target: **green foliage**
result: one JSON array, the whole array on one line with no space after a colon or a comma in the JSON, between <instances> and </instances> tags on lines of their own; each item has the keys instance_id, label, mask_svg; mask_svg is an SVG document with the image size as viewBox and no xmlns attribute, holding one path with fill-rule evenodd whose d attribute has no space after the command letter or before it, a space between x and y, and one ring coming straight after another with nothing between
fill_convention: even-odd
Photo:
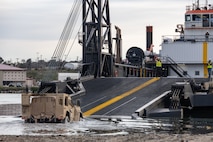
<instances>
[{"instance_id":1,"label":"green foliage","mask_svg":"<svg viewBox=\"0 0 213 142\"><path fill-rule=\"evenodd\" d=\"M25 87L0 87L0 92L24 92L25 91Z\"/></svg>"},{"instance_id":2,"label":"green foliage","mask_svg":"<svg viewBox=\"0 0 213 142\"><path fill-rule=\"evenodd\" d=\"M26 88L24 87L4 87L0 86L0 92L5 92L9 93L14 92L20 92L21 93L26 91ZM39 88L40 87L33 87L29 88L30 90L29 91L33 92L37 92Z\"/></svg>"},{"instance_id":3,"label":"green foliage","mask_svg":"<svg viewBox=\"0 0 213 142\"><path fill-rule=\"evenodd\" d=\"M34 93L38 91L39 88L37 87L32 87L31 86L30 91L34 92Z\"/></svg>"},{"instance_id":4,"label":"green foliage","mask_svg":"<svg viewBox=\"0 0 213 142\"><path fill-rule=\"evenodd\" d=\"M80 71L78 70L65 69L63 70L50 70L40 69L38 70L28 70L27 73L27 77L30 78L35 79L37 81L51 81L56 80L58 79L58 75L59 71L61 73L65 72L63 73L76 73Z\"/></svg>"},{"instance_id":5,"label":"green foliage","mask_svg":"<svg viewBox=\"0 0 213 142\"><path fill-rule=\"evenodd\" d=\"M50 80L48 81L57 80L57 76L58 72L56 71L41 70L31 70L27 71L27 77L32 78L38 81L43 81Z\"/></svg>"}]
</instances>

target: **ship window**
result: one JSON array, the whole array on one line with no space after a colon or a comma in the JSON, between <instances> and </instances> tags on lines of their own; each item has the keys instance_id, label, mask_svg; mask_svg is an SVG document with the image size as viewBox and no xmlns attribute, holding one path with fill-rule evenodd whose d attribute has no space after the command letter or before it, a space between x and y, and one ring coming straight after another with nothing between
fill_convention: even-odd
<instances>
[{"instance_id":1,"label":"ship window","mask_svg":"<svg viewBox=\"0 0 213 142\"><path fill-rule=\"evenodd\" d=\"M203 17L203 27L209 27L209 14L204 14Z\"/></svg>"},{"instance_id":2,"label":"ship window","mask_svg":"<svg viewBox=\"0 0 213 142\"><path fill-rule=\"evenodd\" d=\"M213 14L211 14L210 18L210 22L212 28L213 26Z\"/></svg>"},{"instance_id":3,"label":"ship window","mask_svg":"<svg viewBox=\"0 0 213 142\"><path fill-rule=\"evenodd\" d=\"M200 74L200 72L199 71L195 71L195 76L199 76Z\"/></svg>"},{"instance_id":4,"label":"ship window","mask_svg":"<svg viewBox=\"0 0 213 142\"><path fill-rule=\"evenodd\" d=\"M192 16L192 20L195 21L201 21L201 15L199 14L193 14Z\"/></svg>"},{"instance_id":5,"label":"ship window","mask_svg":"<svg viewBox=\"0 0 213 142\"><path fill-rule=\"evenodd\" d=\"M186 15L185 17L185 21L191 21L191 16L190 15Z\"/></svg>"}]
</instances>

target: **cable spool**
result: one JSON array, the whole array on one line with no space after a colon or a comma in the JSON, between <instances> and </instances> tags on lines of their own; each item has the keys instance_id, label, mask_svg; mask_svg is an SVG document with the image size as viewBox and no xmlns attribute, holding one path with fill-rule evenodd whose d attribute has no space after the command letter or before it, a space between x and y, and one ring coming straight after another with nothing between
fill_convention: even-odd
<instances>
[{"instance_id":1,"label":"cable spool","mask_svg":"<svg viewBox=\"0 0 213 142\"><path fill-rule=\"evenodd\" d=\"M137 47L132 47L127 51L126 56L127 60L128 59L129 64L139 66L141 66L144 58L145 58L145 56L144 52L141 48Z\"/></svg>"}]
</instances>

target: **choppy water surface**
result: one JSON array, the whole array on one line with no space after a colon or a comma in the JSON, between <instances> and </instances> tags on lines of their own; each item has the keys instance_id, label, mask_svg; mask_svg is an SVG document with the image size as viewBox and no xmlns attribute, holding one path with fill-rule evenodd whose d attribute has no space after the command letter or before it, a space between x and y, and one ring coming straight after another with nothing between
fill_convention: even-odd
<instances>
[{"instance_id":1,"label":"choppy water surface","mask_svg":"<svg viewBox=\"0 0 213 142\"><path fill-rule=\"evenodd\" d=\"M137 119L133 119L129 116L115 116L111 119L103 118L99 119L91 118L85 118L81 120L83 121L63 124L61 123L37 123L33 124L25 123L20 117L16 116L0 116L0 135L82 135L86 134L95 135L118 135L122 134L123 135L131 133L173 133L180 134L184 133L195 134L202 134L206 133L213 132L213 119L208 118L208 119L189 118L185 119L172 118L168 119L169 118L161 119L143 119L141 118ZM15 104L20 103L20 94L13 94L9 97L2 94L0 94L0 104Z\"/></svg>"},{"instance_id":2,"label":"choppy water surface","mask_svg":"<svg viewBox=\"0 0 213 142\"><path fill-rule=\"evenodd\" d=\"M119 121L113 119L109 121L105 119L106 120L99 120L88 118L84 118L82 121L63 124L64 123L34 123L36 124L25 123L20 117L8 116L0 116L0 135L81 135L85 134L98 135L117 135L121 134L123 135L131 133L168 133L183 134L181 133L200 134L213 132L213 119L190 119L184 120L170 119L144 119L134 120L130 118L126 117L122 118L123 116L120 117Z\"/></svg>"}]
</instances>

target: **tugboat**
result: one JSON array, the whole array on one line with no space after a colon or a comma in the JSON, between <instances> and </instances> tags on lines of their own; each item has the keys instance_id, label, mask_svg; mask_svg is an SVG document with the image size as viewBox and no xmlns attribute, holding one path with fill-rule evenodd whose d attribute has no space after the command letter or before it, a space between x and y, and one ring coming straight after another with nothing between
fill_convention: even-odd
<instances>
[{"instance_id":1,"label":"tugboat","mask_svg":"<svg viewBox=\"0 0 213 142\"><path fill-rule=\"evenodd\" d=\"M208 77L207 64L208 60L213 60L213 6L207 2L203 5L200 4L199 0L198 0L190 6L186 6L186 11L184 16L185 20L184 24L177 24L177 27L175 31L180 34L173 36L163 36L160 53L160 56L165 59L173 59L174 63L181 67L185 72L183 73L187 74L193 78L199 78ZM169 68L169 76L174 76L178 74L171 68ZM165 62L168 60L164 60Z\"/></svg>"}]
</instances>

